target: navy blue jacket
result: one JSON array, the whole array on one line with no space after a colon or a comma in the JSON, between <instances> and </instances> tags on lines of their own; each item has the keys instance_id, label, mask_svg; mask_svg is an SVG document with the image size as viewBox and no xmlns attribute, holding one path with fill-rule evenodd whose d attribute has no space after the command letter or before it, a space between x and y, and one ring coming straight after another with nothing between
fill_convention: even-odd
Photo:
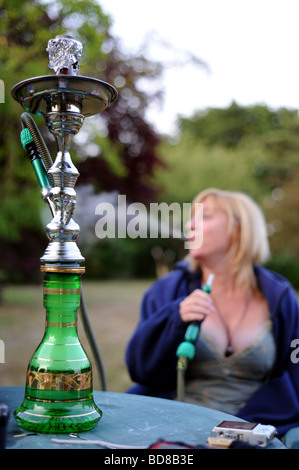
<instances>
[{"instance_id":1,"label":"navy blue jacket","mask_svg":"<svg viewBox=\"0 0 299 470\"><path fill-rule=\"evenodd\" d=\"M168 398L176 390L176 370L177 362L176 351L178 346L184 339L185 332L188 325L182 321L179 312L179 304L190 292L190 283L196 288L201 288L201 280L198 275L189 271L185 262L177 263L176 269L156 281L145 294L142 302L140 321L128 345L126 353L126 361L131 378L136 384L127 392ZM299 426L299 361L299 348L297 354L292 341L297 338L299 347L299 310L296 293L288 281L281 276L258 265L255 270L258 283L267 301L273 323L274 333L277 349L277 357L269 379L254 395L239 412L238 416L251 422L258 422L275 426L279 436L284 435L286 431L295 426Z\"/></svg>"}]
</instances>

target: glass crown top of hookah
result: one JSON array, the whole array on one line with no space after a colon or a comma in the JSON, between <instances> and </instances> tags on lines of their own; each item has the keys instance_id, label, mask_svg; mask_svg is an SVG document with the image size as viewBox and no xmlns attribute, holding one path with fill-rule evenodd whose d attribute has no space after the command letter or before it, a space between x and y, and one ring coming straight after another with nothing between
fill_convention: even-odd
<instances>
[{"instance_id":1,"label":"glass crown top of hookah","mask_svg":"<svg viewBox=\"0 0 299 470\"><path fill-rule=\"evenodd\" d=\"M12 95L15 100L19 102L26 111L33 114L46 116L53 113L64 113L79 114L85 117L94 115L101 112L109 106L117 97L117 92L115 88L106 82L93 78L77 75L79 68L79 61L82 51L82 46L80 42L73 39L68 36L58 36L54 39L51 39L48 43L47 50L49 54L49 67L56 71L56 75L48 75L31 78L18 83L12 88Z\"/></svg>"},{"instance_id":2,"label":"glass crown top of hookah","mask_svg":"<svg viewBox=\"0 0 299 470\"><path fill-rule=\"evenodd\" d=\"M46 49L49 55L49 68L54 69L56 73L60 73L60 71L68 71L72 75L77 75L79 70L79 61L81 57L82 53L82 44L69 36L63 35L50 40Z\"/></svg>"}]
</instances>

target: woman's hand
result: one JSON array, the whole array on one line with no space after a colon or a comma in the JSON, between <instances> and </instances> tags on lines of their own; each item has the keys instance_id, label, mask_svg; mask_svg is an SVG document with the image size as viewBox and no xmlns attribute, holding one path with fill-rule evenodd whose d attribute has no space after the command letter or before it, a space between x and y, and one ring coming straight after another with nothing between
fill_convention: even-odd
<instances>
[{"instance_id":1,"label":"woman's hand","mask_svg":"<svg viewBox=\"0 0 299 470\"><path fill-rule=\"evenodd\" d=\"M196 289L180 303L179 308L181 318L183 322L200 321L215 310L211 296L200 289Z\"/></svg>"}]
</instances>

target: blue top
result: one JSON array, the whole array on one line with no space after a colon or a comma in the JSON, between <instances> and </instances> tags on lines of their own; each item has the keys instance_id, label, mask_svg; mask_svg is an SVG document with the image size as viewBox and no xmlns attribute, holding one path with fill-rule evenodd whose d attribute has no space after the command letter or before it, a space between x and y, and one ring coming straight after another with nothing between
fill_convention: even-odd
<instances>
[{"instance_id":1,"label":"blue top","mask_svg":"<svg viewBox=\"0 0 299 470\"><path fill-rule=\"evenodd\" d=\"M196 288L201 288L201 279L198 273L189 271L187 263L181 262L176 265L176 269L156 281L145 294L141 306L141 316L140 321L127 347L126 358L128 369L132 379L137 384L127 391L131 393L169 398L176 391L177 360L176 351L178 346L184 339L185 332L188 324L182 321L179 312L179 304L190 292L190 282ZM283 435L291 428L299 425L299 363L294 350L293 340L297 338L299 343L299 309L296 292L285 278L261 266L256 266L255 271L259 287L267 300L271 319L273 323L273 330L277 351L277 357L268 381L256 392L238 412L239 417L252 422L258 422L275 426L279 436Z\"/></svg>"}]
</instances>

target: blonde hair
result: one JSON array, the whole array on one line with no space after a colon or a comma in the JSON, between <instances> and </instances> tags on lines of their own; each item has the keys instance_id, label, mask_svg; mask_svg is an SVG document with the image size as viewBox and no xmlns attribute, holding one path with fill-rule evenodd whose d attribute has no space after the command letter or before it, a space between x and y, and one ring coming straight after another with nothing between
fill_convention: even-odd
<instances>
[{"instance_id":1,"label":"blonde hair","mask_svg":"<svg viewBox=\"0 0 299 470\"><path fill-rule=\"evenodd\" d=\"M232 272L235 279L235 286L256 289L257 287L253 269L255 264L264 264L270 257L270 251L267 233L267 228L263 212L253 199L244 193L235 191L228 191L211 188L202 191L193 199L192 208L197 203L203 202L207 198L211 196L214 200L217 208L222 210L227 214L228 220L228 235L231 239L231 243L227 255L232 267Z\"/></svg>"}]
</instances>

